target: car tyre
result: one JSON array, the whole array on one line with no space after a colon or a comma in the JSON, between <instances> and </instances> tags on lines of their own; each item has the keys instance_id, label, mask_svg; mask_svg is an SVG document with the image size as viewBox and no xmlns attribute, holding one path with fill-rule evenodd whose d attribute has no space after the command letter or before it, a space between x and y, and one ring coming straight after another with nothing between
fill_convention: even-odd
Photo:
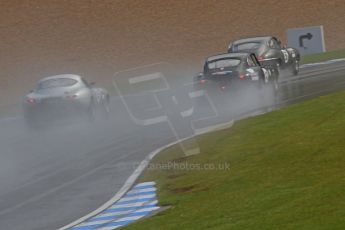
<instances>
[{"instance_id":1,"label":"car tyre","mask_svg":"<svg viewBox=\"0 0 345 230\"><path fill-rule=\"evenodd\" d=\"M110 102L108 97L107 100L102 103L102 116L107 120L109 119L110 115Z\"/></svg>"},{"instance_id":2,"label":"car tyre","mask_svg":"<svg viewBox=\"0 0 345 230\"><path fill-rule=\"evenodd\" d=\"M93 123L95 120L95 107L93 103L88 107L88 108L86 112L87 121L91 123Z\"/></svg>"},{"instance_id":3,"label":"car tyre","mask_svg":"<svg viewBox=\"0 0 345 230\"><path fill-rule=\"evenodd\" d=\"M297 76L299 72L299 61L297 60L296 59L294 63L293 63L291 68L293 69L291 71L293 76Z\"/></svg>"}]
</instances>

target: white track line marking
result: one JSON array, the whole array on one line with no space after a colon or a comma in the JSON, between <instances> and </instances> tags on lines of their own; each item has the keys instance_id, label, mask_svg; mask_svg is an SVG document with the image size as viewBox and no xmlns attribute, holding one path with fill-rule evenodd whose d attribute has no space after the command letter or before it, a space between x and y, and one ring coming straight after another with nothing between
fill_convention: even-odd
<instances>
[{"instance_id":1,"label":"white track line marking","mask_svg":"<svg viewBox=\"0 0 345 230\"><path fill-rule=\"evenodd\" d=\"M135 84L137 83L149 81L159 79L163 77L162 73L158 72L159 73L156 73L145 75L129 78L129 80L128 80L130 84Z\"/></svg>"}]
</instances>

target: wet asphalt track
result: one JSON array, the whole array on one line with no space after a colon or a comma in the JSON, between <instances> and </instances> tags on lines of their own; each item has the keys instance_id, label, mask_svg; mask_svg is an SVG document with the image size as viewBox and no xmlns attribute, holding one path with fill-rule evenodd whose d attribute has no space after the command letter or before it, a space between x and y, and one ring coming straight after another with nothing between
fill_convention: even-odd
<instances>
[{"instance_id":1,"label":"wet asphalt track","mask_svg":"<svg viewBox=\"0 0 345 230\"><path fill-rule=\"evenodd\" d=\"M119 97L113 98L112 103L112 115L109 121L91 124L77 123L57 125L53 128L29 133L20 117L0 121L0 229L13 230L24 229L29 230L33 229L42 230L57 229L75 220L96 209L114 195L120 188L138 164L151 151L176 139L173 131L182 137L192 134L192 129L187 128L192 122L195 129L239 118L257 111L264 112L270 110L274 103L268 93L259 98L251 93L237 97L228 102L211 98L211 103L199 104L193 99L181 101L177 94L160 92L158 97L153 96L127 97L126 101L127 109L131 110L133 116L138 120L136 124L131 117ZM298 77L281 77L279 98L276 106L283 106L345 88L345 62L316 66L311 66L303 69ZM144 122L153 117L160 117L162 110L170 118L170 127L167 122L143 126ZM193 115L184 119L181 113L192 106L194 107ZM161 106L157 106L157 98Z\"/></svg>"}]
</instances>

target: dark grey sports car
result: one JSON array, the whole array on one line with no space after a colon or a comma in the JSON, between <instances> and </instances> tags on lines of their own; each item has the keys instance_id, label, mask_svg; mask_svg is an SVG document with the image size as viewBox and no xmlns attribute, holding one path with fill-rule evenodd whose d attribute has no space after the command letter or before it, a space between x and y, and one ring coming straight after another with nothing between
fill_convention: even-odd
<instances>
[{"instance_id":1,"label":"dark grey sports car","mask_svg":"<svg viewBox=\"0 0 345 230\"><path fill-rule=\"evenodd\" d=\"M280 40L275 37L271 36L265 37L257 37L242 39L233 42L229 45L228 50L229 53L247 52L251 53L255 53L260 63L264 66L273 65L277 66L281 69L286 69L290 71L293 75L297 75L299 71L300 54L297 49L292 48L288 48L282 47Z\"/></svg>"},{"instance_id":2,"label":"dark grey sports car","mask_svg":"<svg viewBox=\"0 0 345 230\"><path fill-rule=\"evenodd\" d=\"M57 119L74 116L75 117L85 118L89 121L94 119L95 112L100 111L107 116L109 112L109 94L105 89L94 87L93 84L90 84L81 77L77 75L67 74L52 76L41 79L34 90L24 97L23 107L24 113L24 117L29 127L36 127L44 123L50 122Z\"/></svg>"},{"instance_id":3,"label":"dark grey sports car","mask_svg":"<svg viewBox=\"0 0 345 230\"><path fill-rule=\"evenodd\" d=\"M276 67L272 66L262 67L253 53L226 53L213 56L206 59L203 72L196 76L195 83L197 89L203 89L207 90L211 88L217 88L222 91L231 91L239 89L243 86L248 86L252 85L260 88L266 85L273 85L275 90L278 89L278 71Z\"/></svg>"}]
</instances>

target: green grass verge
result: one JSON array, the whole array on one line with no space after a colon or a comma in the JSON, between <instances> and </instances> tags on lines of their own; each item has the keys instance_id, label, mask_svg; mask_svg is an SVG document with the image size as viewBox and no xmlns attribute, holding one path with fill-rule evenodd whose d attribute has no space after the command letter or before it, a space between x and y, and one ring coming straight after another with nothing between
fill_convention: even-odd
<instances>
[{"instance_id":1,"label":"green grass verge","mask_svg":"<svg viewBox=\"0 0 345 230\"><path fill-rule=\"evenodd\" d=\"M239 121L232 128L200 136L198 140L201 150L200 154L190 157L184 157L178 146L173 146L156 157L153 161L153 165L166 164L173 162L181 164L217 164L230 163L230 170L191 170L165 169L158 170L148 169L140 180L157 182L160 206L172 206L165 211L127 227L128 230L141 229L225 229L311 229L345 229L345 103L345 90L331 95L324 96L260 116Z\"/></svg>"},{"instance_id":2,"label":"green grass verge","mask_svg":"<svg viewBox=\"0 0 345 230\"><path fill-rule=\"evenodd\" d=\"M317 54L303 56L301 62L303 64L305 64L319 62L330 60L332 59L345 58L345 49L341 49L341 50L330 51L328 52Z\"/></svg>"}]
</instances>

